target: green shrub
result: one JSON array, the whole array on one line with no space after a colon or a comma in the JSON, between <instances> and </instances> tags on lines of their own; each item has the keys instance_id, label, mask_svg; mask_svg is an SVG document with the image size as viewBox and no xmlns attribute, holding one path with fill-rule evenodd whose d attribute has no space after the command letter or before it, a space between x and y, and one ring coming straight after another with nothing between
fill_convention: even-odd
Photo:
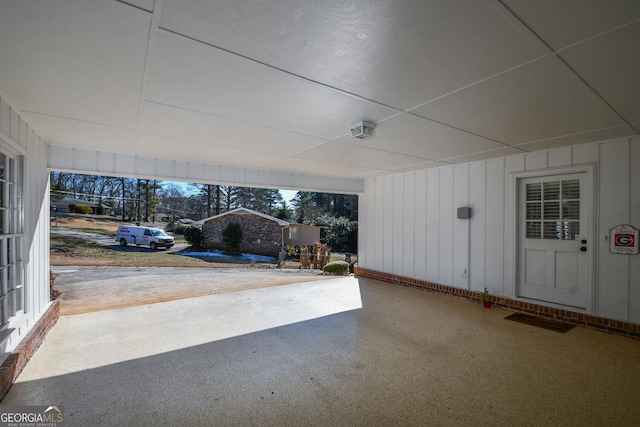
<instances>
[{"instance_id":1,"label":"green shrub","mask_svg":"<svg viewBox=\"0 0 640 427\"><path fill-rule=\"evenodd\" d=\"M234 222L230 222L225 228L222 233L223 241L232 251L237 251L239 247L242 240L242 232L240 224Z\"/></svg>"},{"instance_id":2,"label":"green shrub","mask_svg":"<svg viewBox=\"0 0 640 427\"><path fill-rule=\"evenodd\" d=\"M327 274L336 275L349 275L349 264L344 261L333 261L324 266L323 273Z\"/></svg>"},{"instance_id":3,"label":"green shrub","mask_svg":"<svg viewBox=\"0 0 640 427\"><path fill-rule=\"evenodd\" d=\"M190 226L188 227L184 227L184 232L183 232L185 239L191 246L196 247L202 247L202 232L200 228L196 226Z\"/></svg>"},{"instance_id":4,"label":"green shrub","mask_svg":"<svg viewBox=\"0 0 640 427\"><path fill-rule=\"evenodd\" d=\"M72 213L86 214L90 214L94 211L93 210L90 206L78 204L70 204L69 207L69 211Z\"/></svg>"}]
</instances>

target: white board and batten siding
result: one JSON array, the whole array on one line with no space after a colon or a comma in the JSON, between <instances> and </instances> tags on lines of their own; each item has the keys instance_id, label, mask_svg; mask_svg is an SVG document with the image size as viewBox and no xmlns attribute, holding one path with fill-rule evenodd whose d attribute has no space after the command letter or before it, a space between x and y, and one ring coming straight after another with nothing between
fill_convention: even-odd
<instances>
[{"instance_id":1,"label":"white board and batten siding","mask_svg":"<svg viewBox=\"0 0 640 427\"><path fill-rule=\"evenodd\" d=\"M49 284L49 229L50 225L49 198L49 175L47 167L47 145L9 104L0 97L0 143L2 147L17 156L23 156L24 161L23 188L24 239L22 253L24 264L24 313L11 320L10 332L2 336L1 346L2 353L12 350L20 342L50 305Z\"/></svg>"},{"instance_id":2,"label":"white board and batten siding","mask_svg":"<svg viewBox=\"0 0 640 427\"><path fill-rule=\"evenodd\" d=\"M590 242L589 249L596 250L593 287L587 312L598 316L640 324L640 255L617 255L609 252L608 234L610 229L621 224L629 224L640 229L640 138L635 137L580 145L507 157L370 179L365 181L365 191L360 200L359 266L363 268L470 290L481 290L486 286L492 294L516 298L516 228L516 186L518 174L529 171L547 172L557 168L568 168L581 165L594 165L594 230L597 242ZM456 218L457 207L472 208L472 218L467 220Z\"/></svg>"},{"instance_id":3,"label":"white board and batten siding","mask_svg":"<svg viewBox=\"0 0 640 427\"><path fill-rule=\"evenodd\" d=\"M363 192L363 183L361 179L314 175L299 173L265 170L210 163L177 160L117 153L101 150L76 148L53 145L48 150L48 166L52 170L74 173L94 174L108 176L156 179L175 181L244 186L253 187L300 190L336 193L357 194Z\"/></svg>"}]
</instances>

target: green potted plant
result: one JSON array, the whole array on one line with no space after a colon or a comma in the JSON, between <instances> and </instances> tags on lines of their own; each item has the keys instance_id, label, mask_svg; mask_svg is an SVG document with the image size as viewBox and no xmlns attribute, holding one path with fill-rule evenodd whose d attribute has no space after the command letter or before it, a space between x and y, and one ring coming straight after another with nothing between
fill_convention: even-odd
<instances>
[{"instance_id":1,"label":"green potted plant","mask_svg":"<svg viewBox=\"0 0 640 427\"><path fill-rule=\"evenodd\" d=\"M490 308L491 306L491 297L487 288L485 287L483 292L479 293L479 297L482 302L483 306L486 308Z\"/></svg>"}]
</instances>

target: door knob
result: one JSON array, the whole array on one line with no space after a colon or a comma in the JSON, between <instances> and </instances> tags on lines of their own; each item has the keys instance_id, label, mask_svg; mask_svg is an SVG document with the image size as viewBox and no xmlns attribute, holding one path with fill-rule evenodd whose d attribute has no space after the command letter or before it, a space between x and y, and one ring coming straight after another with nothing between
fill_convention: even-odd
<instances>
[{"instance_id":1,"label":"door knob","mask_svg":"<svg viewBox=\"0 0 640 427\"><path fill-rule=\"evenodd\" d=\"M587 240L583 240L585 239L581 240L581 244L583 244L583 245L587 243Z\"/></svg>"},{"instance_id":2,"label":"door knob","mask_svg":"<svg viewBox=\"0 0 640 427\"><path fill-rule=\"evenodd\" d=\"M580 247L580 251L585 252L587 251L587 248L583 246L584 247Z\"/></svg>"}]
</instances>

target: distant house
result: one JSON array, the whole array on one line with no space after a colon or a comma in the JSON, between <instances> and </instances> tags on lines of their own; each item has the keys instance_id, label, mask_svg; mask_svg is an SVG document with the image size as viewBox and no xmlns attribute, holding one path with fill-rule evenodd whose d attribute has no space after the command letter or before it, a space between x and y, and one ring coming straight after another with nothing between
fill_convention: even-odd
<instances>
[{"instance_id":1,"label":"distant house","mask_svg":"<svg viewBox=\"0 0 640 427\"><path fill-rule=\"evenodd\" d=\"M92 214L110 215L112 207L99 202L92 202L85 200L76 199L70 198L63 198L59 200L51 200L50 204L52 209L62 213L67 213L71 212L70 206L75 205L80 205L89 206L92 210Z\"/></svg>"},{"instance_id":2,"label":"distant house","mask_svg":"<svg viewBox=\"0 0 640 427\"><path fill-rule=\"evenodd\" d=\"M203 247L213 249L230 250L223 240L223 232L230 223L238 223L242 232L242 239L238 250L244 252L276 256L282 247L288 245L309 245L320 239L320 227L298 224L292 224L283 220L245 208L239 208L199 221L202 225Z\"/></svg>"}]
</instances>

